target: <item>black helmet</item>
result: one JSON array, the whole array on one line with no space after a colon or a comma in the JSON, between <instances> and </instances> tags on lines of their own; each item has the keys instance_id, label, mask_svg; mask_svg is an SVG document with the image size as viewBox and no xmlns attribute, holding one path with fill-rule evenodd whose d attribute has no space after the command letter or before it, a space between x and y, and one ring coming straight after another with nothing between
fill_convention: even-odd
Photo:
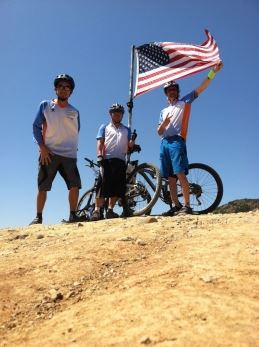
<instances>
[{"instance_id":1,"label":"black helmet","mask_svg":"<svg viewBox=\"0 0 259 347\"><path fill-rule=\"evenodd\" d=\"M112 114L110 113L114 112L118 111L116 112L121 112L123 116L124 112L124 107L121 105L117 103L114 104L112 104L112 105L109 109L109 113Z\"/></svg>"},{"instance_id":2,"label":"black helmet","mask_svg":"<svg viewBox=\"0 0 259 347\"><path fill-rule=\"evenodd\" d=\"M55 89L60 81L65 81L69 83L71 87L72 92L73 91L75 87L75 83L72 77L67 74L60 74L57 76L56 77L54 81L54 83Z\"/></svg>"},{"instance_id":3,"label":"black helmet","mask_svg":"<svg viewBox=\"0 0 259 347\"><path fill-rule=\"evenodd\" d=\"M166 93L168 88L171 87L175 87L177 89L178 95L179 97L180 91L179 84L174 81L170 81L166 83L163 88L166 95Z\"/></svg>"}]
</instances>

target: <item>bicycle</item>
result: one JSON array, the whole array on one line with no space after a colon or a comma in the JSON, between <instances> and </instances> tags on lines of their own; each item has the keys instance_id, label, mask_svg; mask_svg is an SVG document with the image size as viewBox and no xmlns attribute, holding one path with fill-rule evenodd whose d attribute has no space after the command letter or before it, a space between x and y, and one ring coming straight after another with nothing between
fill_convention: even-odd
<instances>
[{"instance_id":1,"label":"bicycle","mask_svg":"<svg viewBox=\"0 0 259 347\"><path fill-rule=\"evenodd\" d=\"M145 163L138 165L138 160L130 161L130 157L133 152L140 152L140 146L135 145L134 150L128 155L127 162L127 173L125 203L127 207L130 211L132 216L139 216L145 214L151 214L152 209L159 198L172 208L172 203L170 195L168 180L161 177L159 169L154 165L149 163ZM218 173L213 168L208 165L200 163L193 163L189 165L189 172L187 176L189 182L190 206L194 214L205 214L214 211L219 205L223 196L223 183ZM95 179L93 187L83 194L78 203L78 215L84 216L89 220L95 206L96 193L98 189L99 171L99 167L97 163L85 157L87 162L86 166L88 166L94 171ZM177 181L178 200L183 204L183 196L180 185ZM114 209L123 208L123 203L120 199Z\"/></svg>"},{"instance_id":2,"label":"bicycle","mask_svg":"<svg viewBox=\"0 0 259 347\"><path fill-rule=\"evenodd\" d=\"M208 165L200 163L193 163L189 165L189 172L187 176L189 182L190 204L191 209L192 207L193 214L205 214L214 211L219 205L222 199L223 195L223 184L221 179L218 173L212 168ZM160 194L159 198L165 203L169 205L172 209L172 203L170 195L169 188L168 180L162 177L162 185ZM183 196L179 182L177 182L177 193L179 201L183 204Z\"/></svg>"},{"instance_id":3,"label":"bicycle","mask_svg":"<svg viewBox=\"0 0 259 347\"><path fill-rule=\"evenodd\" d=\"M150 163L146 163L138 164L138 160L130 160L132 153L141 151L140 145L134 145L133 149L127 154L126 185L126 190L125 199L119 199L114 208L115 213L123 209L121 216L139 216L149 212L155 204L160 195L162 181L159 169L154 165ZM94 212L96 196L100 183L100 173L99 175L100 168L98 164L88 158L84 158L87 162L86 166L93 170L94 176L95 178L93 186L83 194L79 200L77 208L77 215L86 218L86 220L90 220L93 210ZM108 206L104 206L105 209Z\"/></svg>"}]
</instances>

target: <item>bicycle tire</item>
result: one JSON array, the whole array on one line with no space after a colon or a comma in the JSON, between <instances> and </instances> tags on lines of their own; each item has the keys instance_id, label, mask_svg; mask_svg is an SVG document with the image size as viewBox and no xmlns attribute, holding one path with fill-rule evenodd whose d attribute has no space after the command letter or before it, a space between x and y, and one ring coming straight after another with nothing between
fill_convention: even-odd
<instances>
[{"instance_id":1,"label":"bicycle tire","mask_svg":"<svg viewBox=\"0 0 259 347\"><path fill-rule=\"evenodd\" d=\"M190 206L192 209L194 214L205 214L211 212L217 208L221 201L223 196L223 184L221 179L218 173L214 169L209 166L205 164L199 163L193 163L189 165L189 172L187 177L189 182L190 190ZM178 196L181 203L182 198L182 194L180 191L180 185L176 184L179 190Z\"/></svg>"},{"instance_id":2,"label":"bicycle tire","mask_svg":"<svg viewBox=\"0 0 259 347\"><path fill-rule=\"evenodd\" d=\"M143 163L134 168L134 169L127 177L126 197L128 206L132 211L133 216L139 216L144 214L148 214L151 210L160 196L161 186L161 176L160 172L158 168L152 164L148 163Z\"/></svg>"},{"instance_id":3,"label":"bicycle tire","mask_svg":"<svg viewBox=\"0 0 259 347\"><path fill-rule=\"evenodd\" d=\"M88 218L90 218L95 207L96 195L96 191L94 187L84 193L79 200L77 207L77 215L80 216L85 216Z\"/></svg>"}]
</instances>

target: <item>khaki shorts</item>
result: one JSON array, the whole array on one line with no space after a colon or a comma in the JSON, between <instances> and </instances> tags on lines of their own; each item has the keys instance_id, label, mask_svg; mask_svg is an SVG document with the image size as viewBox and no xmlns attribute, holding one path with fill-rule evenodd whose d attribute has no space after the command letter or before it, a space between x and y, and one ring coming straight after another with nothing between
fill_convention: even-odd
<instances>
[{"instance_id":1,"label":"khaki shorts","mask_svg":"<svg viewBox=\"0 0 259 347\"><path fill-rule=\"evenodd\" d=\"M81 188L81 181L79 173L77 166L77 158L71 158L63 157L55 154L51 156L51 162L47 165L42 165L39 159L38 183L38 187L39 191L51 191L52 183L58 171L65 181L65 182L69 191L73 187Z\"/></svg>"}]
</instances>

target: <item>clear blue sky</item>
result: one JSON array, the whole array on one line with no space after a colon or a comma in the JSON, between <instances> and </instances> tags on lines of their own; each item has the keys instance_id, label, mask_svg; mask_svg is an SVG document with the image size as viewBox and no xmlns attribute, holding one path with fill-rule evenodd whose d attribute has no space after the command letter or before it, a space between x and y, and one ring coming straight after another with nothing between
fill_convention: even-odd
<instances>
[{"instance_id":1,"label":"clear blue sky","mask_svg":"<svg viewBox=\"0 0 259 347\"><path fill-rule=\"evenodd\" d=\"M201 162L209 164L219 172L224 184L224 195L222 203L241 198L258 198L259 182L258 146L259 114L257 104L259 92L259 0L221 0L217 1L201 0L194 1L150 0L0 0L1 128L0 146L1 154L1 169L0 174L1 190L0 227L27 225L35 215L36 184L38 151L32 136L32 123L40 101L54 97L53 78L59 73L70 73L76 81L76 88L70 100L80 111L82 124L78 157L78 165L83 183L82 192L91 186L93 179L92 172L84 166L84 156L96 158L96 134L100 124L109 120L107 109L114 102L127 104L129 89L130 45L139 45L155 41L169 41L199 44L205 40L204 28L208 29L217 41L225 67L216 77L209 88L193 104L188 140L188 153L190 162ZM159 138L156 131L160 109L165 106L163 91L159 88L137 98L134 103L133 116L133 126L138 132L138 141L143 151L133 158L159 164ZM62 179L57 178L47 200L44 215L44 224L58 223L61 219L68 216L67 190ZM179 81L183 95L195 88L205 78L207 70L196 75ZM165 205L156 208L166 209ZM127 115L123 122L127 124Z\"/></svg>"}]
</instances>

